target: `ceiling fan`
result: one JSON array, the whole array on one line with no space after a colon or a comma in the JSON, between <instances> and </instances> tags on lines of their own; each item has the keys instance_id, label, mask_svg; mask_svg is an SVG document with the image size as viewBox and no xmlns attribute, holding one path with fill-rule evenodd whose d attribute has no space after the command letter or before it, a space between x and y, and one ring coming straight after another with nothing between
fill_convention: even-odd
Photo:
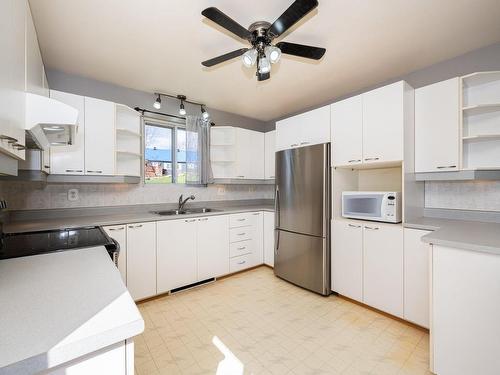
<instances>
[{"instance_id":1,"label":"ceiling fan","mask_svg":"<svg viewBox=\"0 0 500 375\"><path fill-rule=\"evenodd\" d=\"M214 7L210 7L202 11L202 15L206 17L242 39L247 40L253 46L250 48L242 48L202 62L203 66L210 67L231 59L242 56L243 64L249 68L257 64L257 70L256 75L259 81L270 79L271 63L276 63L280 58L282 53L316 60L321 59L327 49L322 48L286 42L279 42L273 46L273 40L281 35L311 11L318 6L318 0L295 0L293 4L272 24L265 21L260 21L252 23L247 30L242 26L218 9Z\"/></svg>"}]
</instances>

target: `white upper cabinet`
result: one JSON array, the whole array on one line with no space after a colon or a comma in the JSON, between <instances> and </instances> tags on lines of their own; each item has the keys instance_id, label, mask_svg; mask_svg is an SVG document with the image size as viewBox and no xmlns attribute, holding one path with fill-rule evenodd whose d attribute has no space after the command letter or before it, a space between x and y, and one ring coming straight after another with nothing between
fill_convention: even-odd
<instances>
[{"instance_id":1,"label":"white upper cabinet","mask_svg":"<svg viewBox=\"0 0 500 375\"><path fill-rule=\"evenodd\" d=\"M51 148L51 174L76 174L83 175L85 166L85 101L83 96L76 95L53 90L50 90L50 97L73 107L79 111L78 123L73 144L70 146L59 146Z\"/></svg>"},{"instance_id":2,"label":"white upper cabinet","mask_svg":"<svg viewBox=\"0 0 500 375\"><path fill-rule=\"evenodd\" d=\"M276 151L287 149L312 145L317 144L330 142L330 106L326 106L276 122Z\"/></svg>"},{"instance_id":3,"label":"white upper cabinet","mask_svg":"<svg viewBox=\"0 0 500 375\"><path fill-rule=\"evenodd\" d=\"M229 273L229 215L222 215L220 216L205 217L198 219L197 237L198 249L197 255L198 265L198 280L202 281L207 279L224 275ZM189 235L193 236L193 232Z\"/></svg>"},{"instance_id":4,"label":"white upper cabinet","mask_svg":"<svg viewBox=\"0 0 500 375\"><path fill-rule=\"evenodd\" d=\"M276 139L276 131L272 131L265 133L265 179L275 179L275 161Z\"/></svg>"},{"instance_id":5,"label":"white upper cabinet","mask_svg":"<svg viewBox=\"0 0 500 375\"><path fill-rule=\"evenodd\" d=\"M415 90L415 172L431 172L453 170L459 169L460 121L460 78L455 78L423 87Z\"/></svg>"},{"instance_id":6,"label":"white upper cabinet","mask_svg":"<svg viewBox=\"0 0 500 375\"><path fill-rule=\"evenodd\" d=\"M29 4L27 1L26 6L26 91L35 94L48 96L48 93L45 87L45 73L37 36Z\"/></svg>"},{"instance_id":7,"label":"white upper cabinet","mask_svg":"<svg viewBox=\"0 0 500 375\"><path fill-rule=\"evenodd\" d=\"M245 179L264 179L264 133L240 128L236 128L237 155L236 164L236 178Z\"/></svg>"},{"instance_id":8,"label":"white upper cabinet","mask_svg":"<svg viewBox=\"0 0 500 375\"><path fill-rule=\"evenodd\" d=\"M93 98L85 97L85 143L87 147L85 154L85 174L90 175L113 175L115 172L115 103Z\"/></svg>"},{"instance_id":9,"label":"white upper cabinet","mask_svg":"<svg viewBox=\"0 0 500 375\"><path fill-rule=\"evenodd\" d=\"M403 134L405 119L405 90L411 89L403 80L362 94L363 108L363 163L403 161Z\"/></svg>"},{"instance_id":10,"label":"white upper cabinet","mask_svg":"<svg viewBox=\"0 0 500 375\"><path fill-rule=\"evenodd\" d=\"M331 129L332 151L332 165L348 165L361 164L363 157L362 153L363 149L362 145L363 123L362 94L331 104Z\"/></svg>"}]
</instances>

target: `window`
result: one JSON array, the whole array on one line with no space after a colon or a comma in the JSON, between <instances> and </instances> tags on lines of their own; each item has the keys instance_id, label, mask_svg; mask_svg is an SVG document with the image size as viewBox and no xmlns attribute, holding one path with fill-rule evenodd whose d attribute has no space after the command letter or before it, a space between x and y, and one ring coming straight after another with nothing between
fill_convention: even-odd
<instances>
[{"instance_id":1,"label":"window","mask_svg":"<svg viewBox=\"0 0 500 375\"><path fill-rule=\"evenodd\" d=\"M182 183L186 182L187 159L186 154L186 131L183 124L155 121L145 121L144 137L145 143L144 151L145 166L144 175L146 184L159 184Z\"/></svg>"}]
</instances>

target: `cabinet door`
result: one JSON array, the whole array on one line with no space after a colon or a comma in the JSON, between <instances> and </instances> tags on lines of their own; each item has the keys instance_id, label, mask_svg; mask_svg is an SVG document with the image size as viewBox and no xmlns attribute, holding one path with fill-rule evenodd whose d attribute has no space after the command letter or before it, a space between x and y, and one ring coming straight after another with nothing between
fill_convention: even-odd
<instances>
[{"instance_id":1,"label":"cabinet door","mask_svg":"<svg viewBox=\"0 0 500 375\"><path fill-rule=\"evenodd\" d=\"M275 226L274 219L275 221L275 216L273 212L264 212L264 263L269 266L274 267L274 230Z\"/></svg>"},{"instance_id":2,"label":"cabinet door","mask_svg":"<svg viewBox=\"0 0 500 375\"><path fill-rule=\"evenodd\" d=\"M188 285L197 281L197 219L182 219L157 222L157 285L158 293L164 293L176 288Z\"/></svg>"},{"instance_id":3,"label":"cabinet door","mask_svg":"<svg viewBox=\"0 0 500 375\"><path fill-rule=\"evenodd\" d=\"M252 254L249 267L260 265L264 263L264 217L263 212L251 212L252 228L253 231L252 236L253 245L252 248Z\"/></svg>"},{"instance_id":4,"label":"cabinet door","mask_svg":"<svg viewBox=\"0 0 500 375\"><path fill-rule=\"evenodd\" d=\"M396 83L362 94L363 108L363 163L369 163L378 162L399 161L403 160L403 147L404 109L404 93L405 83L401 81Z\"/></svg>"},{"instance_id":5,"label":"cabinet door","mask_svg":"<svg viewBox=\"0 0 500 375\"><path fill-rule=\"evenodd\" d=\"M157 294L156 285L156 222L149 222L147 223L127 224L127 287L133 299L138 300L153 296Z\"/></svg>"},{"instance_id":6,"label":"cabinet door","mask_svg":"<svg viewBox=\"0 0 500 375\"><path fill-rule=\"evenodd\" d=\"M264 179L264 135L263 133L240 128L237 128L236 135L237 142L236 143L237 150L236 173L236 178L247 179Z\"/></svg>"},{"instance_id":7,"label":"cabinet door","mask_svg":"<svg viewBox=\"0 0 500 375\"><path fill-rule=\"evenodd\" d=\"M44 69L35 27L33 21L29 4L26 0L26 91L34 94L43 95L47 92L44 87Z\"/></svg>"},{"instance_id":8,"label":"cabinet door","mask_svg":"<svg viewBox=\"0 0 500 375\"><path fill-rule=\"evenodd\" d=\"M460 100L460 78L454 78L415 90L415 172L433 172L459 169L459 150Z\"/></svg>"},{"instance_id":9,"label":"cabinet door","mask_svg":"<svg viewBox=\"0 0 500 375\"><path fill-rule=\"evenodd\" d=\"M276 135L276 131L272 131L265 133L265 179L275 179L275 151L276 143L275 145Z\"/></svg>"},{"instance_id":10,"label":"cabinet door","mask_svg":"<svg viewBox=\"0 0 500 375\"><path fill-rule=\"evenodd\" d=\"M362 163L362 132L363 128L362 105L362 94L336 103L331 105L331 129L332 151L332 163L334 166L341 165L350 165Z\"/></svg>"},{"instance_id":11,"label":"cabinet door","mask_svg":"<svg viewBox=\"0 0 500 375\"><path fill-rule=\"evenodd\" d=\"M79 111L78 122L74 143L70 146L59 146L51 148L51 172L54 174L76 174L80 175L84 174L85 162L85 101L83 96L76 95L53 90L50 90L50 97L73 107Z\"/></svg>"},{"instance_id":12,"label":"cabinet door","mask_svg":"<svg viewBox=\"0 0 500 375\"><path fill-rule=\"evenodd\" d=\"M90 175L113 175L115 172L115 104L111 102L98 99L85 97L85 143L87 146L85 154L85 174Z\"/></svg>"},{"instance_id":13,"label":"cabinet door","mask_svg":"<svg viewBox=\"0 0 500 375\"><path fill-rule=\"evenodd\" d=\"M198 280L203 280L224 275L229 273L229 216L225 215L218 216L206 217L198 219L198 254L197 258L198 270Z\"/></svg>"},{"instance_id":14,"label":"cabinet door","mask_svg":"<svg viewBox=\"0 0 500 375\"><path fill-rule=\"evenodd\" d=\"M300 129L300 122L295 121L295 117L286 119L276 122L276 151L299 147L301 134Z\"/></svg>"},{"instance_id":15,"label":"cabinet door","mask_svg":"<svg viewBox=\"0 0 500 375\"><path fill-rule=\"evenodd\" d=\"M301 136L299 146L306 146L330 142L330 117L331 117L329 105L305 113L301 115L299 128Z\"/></svg>"},{"instance_id":16,"label":"cabinet door","mask_svg":"<svg viewBox=\"0 0 500 375\"><path fill-rule=\"evenodd\" d=\"M340 294L361 302L363 299L363 236L362 225L358 223L341 220L334 220L332 223L332 243L331 270L332 290Z\"/></svg>"},{"instance_id":17,"label":"cabinet door","mask_svg":"<svg viewBox=\"0 0 500 375\"><path fill-rule=\"evenodd\" d=\"M364 303L391 314L399 317L403 317L403 231L401 225L393 225L365 224L363 227L363 298Z\"/></svg>"},{"instance_id":18,"label":"cabinet door","mask_svg":"<svg viewBox=\"0 0 500 375\"><path fill-rule=\"evenodd\" d=\"M429 281L430 277L429 270L429 263L430 245L422 242L421 237L431 232L412 229L404 229L404 319L412 322L424 327L429 328Z\"/></svg>"},{"instance_id":19,"label":"cabinet door","mask_svg":"<svg viewBox=\"0 0 500 375\"><path fill-rule=\"evenodd\" d=\"M117 225L113 226L107 226L103 228L108 235L116 241L117 241L120 247L119 255L118 260L118 268L124 283L127 284L127 246L126 225Z\"/></svg>"}]
</instances>

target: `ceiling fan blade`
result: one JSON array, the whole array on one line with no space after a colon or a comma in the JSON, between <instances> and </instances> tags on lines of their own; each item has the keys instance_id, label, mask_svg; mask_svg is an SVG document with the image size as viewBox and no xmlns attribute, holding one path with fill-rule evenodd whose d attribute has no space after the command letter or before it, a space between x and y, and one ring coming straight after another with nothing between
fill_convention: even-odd
<instances>
[{"instance_id":1,"label":"ceiling fan blade","mask_svg":"<svg viewBox=\"0 0 500 375\"><path fill-rule=\"evenodd\" d=\"M324 48L310 46L292 43L286 42L280 42L275 45L281 50L282 54L287 54L306 58L318 60L322 58L326 51L326 49Z\"/></svg>"},{"instance_id":2,"label":"ceiling fan blade","mask_svg":"<svg viewBox=\"0 0 500 375\"><path fill-rule=\"evenodd\" d=\"M270 72L266 73L261 73L257 72L257 77L258 81L262 81L266 80L270 78Z\"/></svg>"},{"instance_id":3,"label":"ceiling fan blade","mask_svg":"<svg viewBox=\"0 0 500 375\"><path fill-rule=\"evenodd\" d=\"M318 6L318 0L295 0L293 4L272 24L268 31L272 36L276 37L282 34L311 11Z\"/></svg>"},{"instance_id":4,"label":"ceiling fan blade","mask_svg":"<svg viewBox=\"0 0 500 375\"><path fill-rule=\"evenodd\" d=\"M242 55L249 49L247 48L242 48L219 56L202 62L202 65L206 67L210 67L226 61Z\"/></svg>"},{"instance_id":5,"label":"ceiling fan blade","mask_svg":"<svg viewBox=\"0 0 500 375\"><path fill-rule=\"evenodd\" d=\"M232 19L221 11L215 7L209 7L202 11L202 15L206 17L232 33L240 37L240 38L250 40L252 35L249 31Z\"/></svg>"}]
</instances>

